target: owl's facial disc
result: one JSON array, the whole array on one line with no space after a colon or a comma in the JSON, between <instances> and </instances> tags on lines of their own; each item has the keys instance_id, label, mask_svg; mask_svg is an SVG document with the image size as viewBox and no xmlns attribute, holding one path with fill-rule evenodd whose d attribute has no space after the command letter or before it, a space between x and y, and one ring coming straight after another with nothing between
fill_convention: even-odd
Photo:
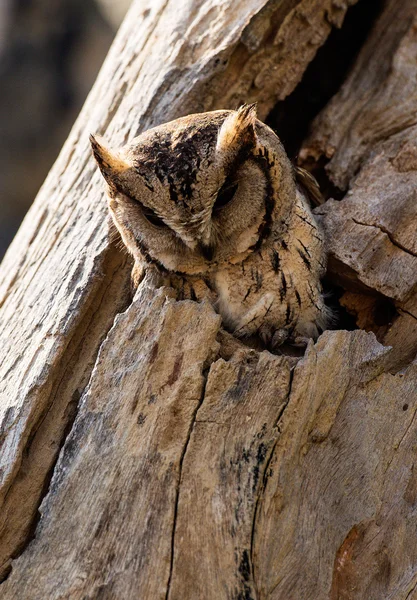
<instances>
[{"instance_id":1,"label":"owl's facial disc","mask_svg":"<svg viewBox=\"0 0 417 600\"><path fill-rule=\"evenodd\" d=\"M247 253L257 242L260 228L265 215L265 197L267 193L267 182L263 172L254 159L249 158L223 181L222 185L214 191L208 210L179 219L177 215L161 214L154 203L155 209L148 206L153 203L151 196L145 198L143 193L134 197L118 192L113 195L112 217L121 233L125 244L132 254L140 260L140 255L145 255L148 260L156 262L168 270L195 274L207 272L224 262L237 260L238 256Z\"/></svg>"},{"instance_id":2,"label":"owl's facial disc","mask_svg":"<svg viewBox=\"0 0 417 600\"><path fill-rule=\"evenodd\" d=\"M167 270L195 274L207 272L226 262L243 260L258 242L260 231L264 223L269 192L266 169L262 167L258 151L258 135L263 135L253 106L246 106L236 111L220 111L189 116L147 131L117 152L110 151L101 140L92 139L93 151L101 171L109 186L110 208L113 219L122 236L124 243L137 260L146 259L161 265Z\"/></svg>"}]
</instances>

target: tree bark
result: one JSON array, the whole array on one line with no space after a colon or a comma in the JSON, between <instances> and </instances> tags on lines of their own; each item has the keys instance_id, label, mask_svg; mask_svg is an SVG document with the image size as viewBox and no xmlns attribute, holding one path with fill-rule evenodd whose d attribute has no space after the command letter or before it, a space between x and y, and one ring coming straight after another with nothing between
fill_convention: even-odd
<instances>
[{"instance_id":1,"label":"tree bark","mask_svg":"<svg viewBox=\"0 0 417 600\"><path fill-rule=\"evenodd\" d=\"M220 318L209 304L175 300L173 289L154 289L146 276L132 301L129 289L130 261L109 238L103 186L88 149L88 132L103 133L117 145L152 126L191 112L236 107L239 103L257 101L261 119L296 87L309 63L334 26L340 27L351 0L249 0L239 3L189 0L149 2L136 1L128 14L81 115L3 263L0 275L0 320L3 357L1 366L0 549L2 599L183 598L409 600L417 597L416 478L415 470L417 353L416 125L416 0L388 0L340 91L317 118L300 154L301 163L318 170L326 161L328 178L345 194L341 201L330 199L316 210L327 234L330 254L329 277L345 290L341 300L365 331L326 331L300 360L245 347L222 330ZM393 308L384 321L380 309Z\"/></svg>"}]
</instances>

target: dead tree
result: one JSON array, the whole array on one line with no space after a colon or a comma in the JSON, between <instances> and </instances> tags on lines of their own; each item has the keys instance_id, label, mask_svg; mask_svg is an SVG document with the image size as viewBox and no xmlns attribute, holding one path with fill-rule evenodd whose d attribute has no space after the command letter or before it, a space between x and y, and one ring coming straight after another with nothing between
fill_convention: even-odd
<instances>
[{"instance_id":1,"label":"dead tree","mask_svg":"<svg viewBox=\"0 0 417 600\"><path fill-rule=\"evenodd\" d=\"M87 599L326 599L401 600L417 598L417 477L414 469L417 434L417 293L417 0L385 0L340 90L314 121L298 158L327 182L330 199L318 209L330 246L329 282L344 292L339 301L356 319L356 329L326 331L299 361L240 346L222 333L220 319L208 304L176 300L169 289L153 290L145 279L132 301L129 290L130 261L109 239L103 186L88 149L88 133L99 132L118 145L149 127L185 114L257 101L260 119L291 94L334 27L341 27L352 0L136 1L129 12L80 117L1 266L0 288L1 358L0 555L3 581L0 590L2 600Z\"/></svg>"}]
</instances>

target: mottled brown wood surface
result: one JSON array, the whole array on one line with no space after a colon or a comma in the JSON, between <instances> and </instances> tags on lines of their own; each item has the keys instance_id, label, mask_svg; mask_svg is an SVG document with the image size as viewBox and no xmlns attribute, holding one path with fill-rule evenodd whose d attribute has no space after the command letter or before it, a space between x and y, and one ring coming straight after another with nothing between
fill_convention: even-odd
<instances>
[{"instance_id":1,"label":"mottled brown wood surface","mask_svg":"<svg viewBox=\"0 0 417 600\"><path fill-rule=\"evenodd\" d=\"M416 92L416 2L389 0L341 90L318 117L299 157L311 168L328 161L328 177L347 195L316 208L330 240L330 277L346 291L341 300L367 331L326 331L300 361L247 348L222 333L220 319L209 305L176 300L171 289L154 290L146 277L132 302L128 286L130 262L109 242L102 185L88 150L88 132L98 130L117 144L152 125L192 111L234 106L242 101L259 100L261 116L296 86L305 68L334 25L341 25L349 1L250 1L237 4L226 2L183 2L134 3L78 122L0 269L0 323L3 358L1 363L0 550L3 578L1 599L163 599L402 600L417 598L417 490L415 470L417 391L416 211L415 190L417 166L413 114ZM377 314L380 305L393 307L392 317L382 323Z\"/></svg>"},{"instance_id":2,"label":"mottled brown wood surface","mask_svg":"<svg viewBox=\"0 0 417 600\"><path fill-rule=\"evenodd\" d=\"M367 296L378 293L392 302L398 313L388 328L379 332L379 340L386 345L394 345L393 369L406 365L417 354L417 60L417 2L413 0L398 2L389 0L363 48L350 75L339 92L314 122L310 136L300 153L301 161L310 165L327 159L326 171L332 183L348 193L341 202L331 200L315 211L321 216L328 237L331 257L330 269L334 277L349 290L362 293L362 300L346 298L345 304L356 315L359 305L367 304Z\"/></svg>"}]
</instances>

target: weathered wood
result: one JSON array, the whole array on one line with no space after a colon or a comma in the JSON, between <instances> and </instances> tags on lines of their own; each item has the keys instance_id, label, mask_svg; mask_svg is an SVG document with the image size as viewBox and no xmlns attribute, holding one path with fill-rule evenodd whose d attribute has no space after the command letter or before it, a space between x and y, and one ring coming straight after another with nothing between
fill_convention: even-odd
<instances>
[{"instance_id":1,"label":"weathered wood","mask_svg":"<svg viewBox=\"0 0 417 600\"><path fill-rule=\"evenodd\" d=\"M417 35L417 2L410 0L403 1L399 12L397 1L388 2L358 58L355 67L340 91L313 124L311 134L300 153L300 160L310 167L324 158L330 159L325 168L332 182L343 189L350 186L346 197L340 202L331 200L316 210L326 229L330 252L330 271L336 279L349 289L366 294L381 294L395 305L398 315L379 336L381 343L394 346L392 369L404 366L417 355L417 312L416 301L417 279L417 116L417 65L416 61ZM353 313L357 311L358 297L351 307L347 298L344 303Z\"/></svg>"},{"instance_id":2,"label":"weathered wood","mask_svg":"<svg viewBox=\"0 0 417 600\"><path fill-rule=\"evenodd\" d=\"M268 477L256 522L253 559L259 599L314 598L379 600L383 598L405 598L417 584L417 547L412 522L415 526L415 482L413 448L416 434L415 423L416 408L415 385L417 372L415 363L402 373L393 376L384 372L390 362L390 350L376 344L374 336L363 332L326 332L296 368L289 402L282 418L282 433L269 465Z\"/></svg>"},{"instance_id":3,"label":"weathered wood","mask_svg":"<svg viewBox=\"0 0 417 600\"><path fill-rule=\"evenodd\" d=\"M400 79L411 72L414 2L405 0L396 27L386 28L395 6L390 1L361 54L343 89L317 121L312 135L321 140L321 131L335 131L334 153L343 169L334 182L351 188L342 202L330 200L317 210L328 234L332 275L348 289L344 302L352 307L365 292L371 297L360 319L385 340L406 341L389 349L379 343L373 333L326 331L294 369L295 359L249 349L221 331L220 319L209 304L175 300L171 289L154 290L146 277L131 304L128 290L129 260L109 243L101 184L87 153L87 132L97 130L118 143L147 127L190 111L232 106L242 100L259 100L262 114L293 88L336 18L340 25L348 2L251 1L238 8L231 3L184 3L134 4L84 110L3 265L0 321L8 351L1 367L3 426L0 548L4 570L12 569L0 588L1 598L39 600L59 598L142 598L325 599L402 600L417 597L416 491L414 460L416 400L415 285L414 129L387 131L364 152L368 137L350 146L337 131L345 127L342 108L348 89L354 95L366 89L367 105L379 107L383 78L388 76L405 107L415 99L415 86L408 82L400 95ZM400 317L379 331L372 321L373 305L382 298L395 304ZM368 69L374 73L372 47L381 47L379 69L368 86ZM311 138L302 156L316 159L320 145ZM33 542L26 544L42 498ZM335 110L341 121L327 121Z\"/></svg>"},{"instance_id":4,"label":"weathered wood","mask_svg":"<svg viewBox=\"0 0 417 600\"><path fill-rule=\"evenodd\" d=\"M48 498L53 503L42 506L43 517L35 541L20 559L28 565L18 577L16 588L11 578L4 585L4 596L43 598L64 597L78 598L93 597L132 598L139 589L143 598L164 598L170 571L172 533L181 462L195 414L202 397L204 380L203 371L215 352L219 318L209 306L190 302L174 302L161 289L157 295L144 284L135 303L123 314L118 316L100 351L91 380L82 401L77 419L56 467ZM90 560L95 553L102 558Z\"/></svg>"},{"instance_id":5,"label":"weathered wood","mask_svg":"<svg viewBox=\"0 0 417 600\"><path fill-rule=\"evenodd\" d=\"M323 43L331 28L331 23L340 24L350 1L334 3L329 0L316 0L313 13L309 1L246 0L237 7L228 1L181 3L170 1L147 2L136 0L120 31L91 94L68 140L3 262L0 274L0 320L2 359L0 370L1 451L0 462L0 573L8 570L11 557L22 548L36 518L37 507L66 430L72 421L77 402L87 383L100 346L115 316L128 301L129 262L108 241L107 214L102 185L88 148L88 135L90 131L104 133L117 144L151 126L187 113L219 107L230 108L249 97L260 102L264 116L275 100L292 90L317 48ZM299 52L294 66L294 34L303 38L303 50ZM254 73L271 72L271 77L253 84Z\"/></svg>"},{"instance_id":6,"label":"weathered wood","mask_svg":"<svg viewBox=\"0 0 417 600\"><path fill-rule=\"evenodd\" d=\"M237 598L257 597L252 568L252 549L254 533L254 522L265 470L280 434L279 422L290 391L290 366L286 358L248 350L240 350L227 362L219 360L211 365L203 401L197 413L183 463L175 528L173 563L169 597L175 599L194 597Z\"/></svg>"},{"instance_id":7,"label":"weathered wood","mask_svg":"<svg viewBox=\"0 0 417 600\"><path fill-rule=\"evenodd\" d=\"M392 0L388 0L380 17L376 23L357 59L350 75L339 92L314 122L311 134L300 154L302 161L319 161L322 156L331 159L326 169L335 185L345 190L368 156L374 153L375 145L410 126L415 125L417 121L416 114L417 100L415 92L416 81L415 50L416 37L415 24L417 5L416 0L403 0L399 3Z\"/></svg>"}]
</instances>

